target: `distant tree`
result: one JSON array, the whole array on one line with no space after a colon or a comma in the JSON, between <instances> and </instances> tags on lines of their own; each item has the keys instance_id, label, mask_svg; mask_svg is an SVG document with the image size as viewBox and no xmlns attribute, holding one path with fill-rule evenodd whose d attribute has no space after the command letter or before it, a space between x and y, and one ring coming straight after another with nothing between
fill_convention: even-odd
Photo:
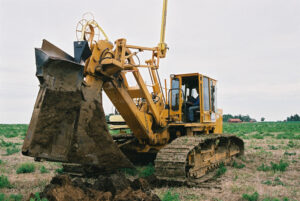
<instances>
[{"instance_id":1,"label":"distant tree","mask_svg":"<svg viewBox=\"0 0 300 201\"><path fill-rule=\"evenodd\" d=\"M242 121L246 122L250 122L251 119L249 115L244 116L240 117L242 118Z\"/></svg>"},{"instance_id":2,"label":"distant tree","mask_svg":"<svg viewBox=\"0 0 300 201\"><path fill-rule=\"evenodd\" d=\"M261 117L261 122L264 122L265 120L265 118L263 117Z\"/></svg>"},{"instance_id":3,"label":"distant tree","mask_svg":"<svg viewBox=\"0 0 300 201\"><path fill-rule=\"evenodd\" d=\"M224 114L223 117L223 121L226 122L230 119L234 117L230 114Z\"/></svg>"},{"instance_id":4,"label":"distant tree","mask_svg":"<svg viewBox=\"0 0 300 201\"><path fill-rule=\"evenodd\" d=\"M248 115L240 115L242 114L237 115L225 114L223 116L223 122L226 122L230 119L239 119L244 122L249 122L254 118L252 118Z\"/></svg>"},{"instance_id":5,"label":"distant tree","mask_svg":"<svg viewBox=\"0 0 300 201\"><path fill-rule=\"evenodd\" d=\"M297 114L293 115L290 116L289 118L288 116L286 121L300 121L300 116Z\"/></svg>"}]
</instances>

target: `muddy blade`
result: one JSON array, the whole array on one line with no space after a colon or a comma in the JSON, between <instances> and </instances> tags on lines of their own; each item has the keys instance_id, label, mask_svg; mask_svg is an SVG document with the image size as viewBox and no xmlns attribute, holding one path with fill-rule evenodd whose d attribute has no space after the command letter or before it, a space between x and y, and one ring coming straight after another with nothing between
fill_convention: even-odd
<instances>
[{"instance_id":1,"label":"muddy blade","mask_svg":"<svg viewBox=\"0 0 300 201\"><path fill-rule=\"evenodd\" d=\"M102 104L101 90L102 85L101 81L96 87L87 87L82 84L83 78L83 66L74 62L67 57L61 57L61 50L54 46L50 48L51 54L49 52L49 45L47 49L36 49L37 76L41 84L28 130L23 144L22 153L25 155L48 160L96 166L105 169L115 169L125 167L132 167L132 165L114 142L108 131ZM60 55L54 55L58 51Z\"/></svg>"}]
</instances>

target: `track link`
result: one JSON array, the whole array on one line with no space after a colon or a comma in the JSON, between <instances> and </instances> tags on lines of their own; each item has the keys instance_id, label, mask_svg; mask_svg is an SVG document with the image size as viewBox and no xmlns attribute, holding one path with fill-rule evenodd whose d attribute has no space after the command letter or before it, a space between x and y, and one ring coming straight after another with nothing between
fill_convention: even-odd
<instances>
[{"instance_id":1,"label":"track link","mask_svg":"<svg viewBox=\"0 0 300 201\"><path fill-rule=\"evenodd\" d=\"M155 162L155 168L156 176L161 180L176 182L195 182L205 175L211 170L216 168L221 163L226 163L230 162L231 158L236 155L243 154L244 146L243 141L234 135L226 134L208 134L201 136L192 136L190 137L186 136L177 138L158 152Z\"/></svg>"}]
</instances>

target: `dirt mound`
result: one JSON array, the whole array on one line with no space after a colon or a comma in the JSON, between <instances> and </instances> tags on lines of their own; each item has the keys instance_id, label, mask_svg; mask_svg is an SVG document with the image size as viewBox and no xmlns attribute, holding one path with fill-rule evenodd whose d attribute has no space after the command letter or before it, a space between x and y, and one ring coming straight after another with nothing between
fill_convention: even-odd
<instances>
[{"instance_id":1,"label":"dirt mound","mask_svg":"<svg viewBox=\"0 0 300 201\"><path fill-rule=\"evenodd\" d=\"M50 201L160 201L160 197L150 192L150 186L146 180L141 178L136 179L133 181L128 180L124 175L120 173L109 175L101 175L96 179L78 178L71 178L67 175L60 175L53 177L49 185L48 184L40 194L41 198L46 198ZM30 197L35 198L32 194Z\"/></svg>"}]
</instances>

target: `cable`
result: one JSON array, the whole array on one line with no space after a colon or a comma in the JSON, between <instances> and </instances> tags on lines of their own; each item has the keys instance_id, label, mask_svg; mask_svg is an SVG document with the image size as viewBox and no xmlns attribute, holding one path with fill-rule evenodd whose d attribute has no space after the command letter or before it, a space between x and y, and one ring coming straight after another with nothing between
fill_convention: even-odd
<instances>
[{"instance_id":1,"label":"cable","mask_svg":"<svg viewBox=\"0 0 300 201\"><path fill-rule=\"evenodd\" d=\"M138 56L136 55L138 54L134 54L138 60L139 64L138 66L140 66L140 60Z\"/></svg>"}]
</instances>

